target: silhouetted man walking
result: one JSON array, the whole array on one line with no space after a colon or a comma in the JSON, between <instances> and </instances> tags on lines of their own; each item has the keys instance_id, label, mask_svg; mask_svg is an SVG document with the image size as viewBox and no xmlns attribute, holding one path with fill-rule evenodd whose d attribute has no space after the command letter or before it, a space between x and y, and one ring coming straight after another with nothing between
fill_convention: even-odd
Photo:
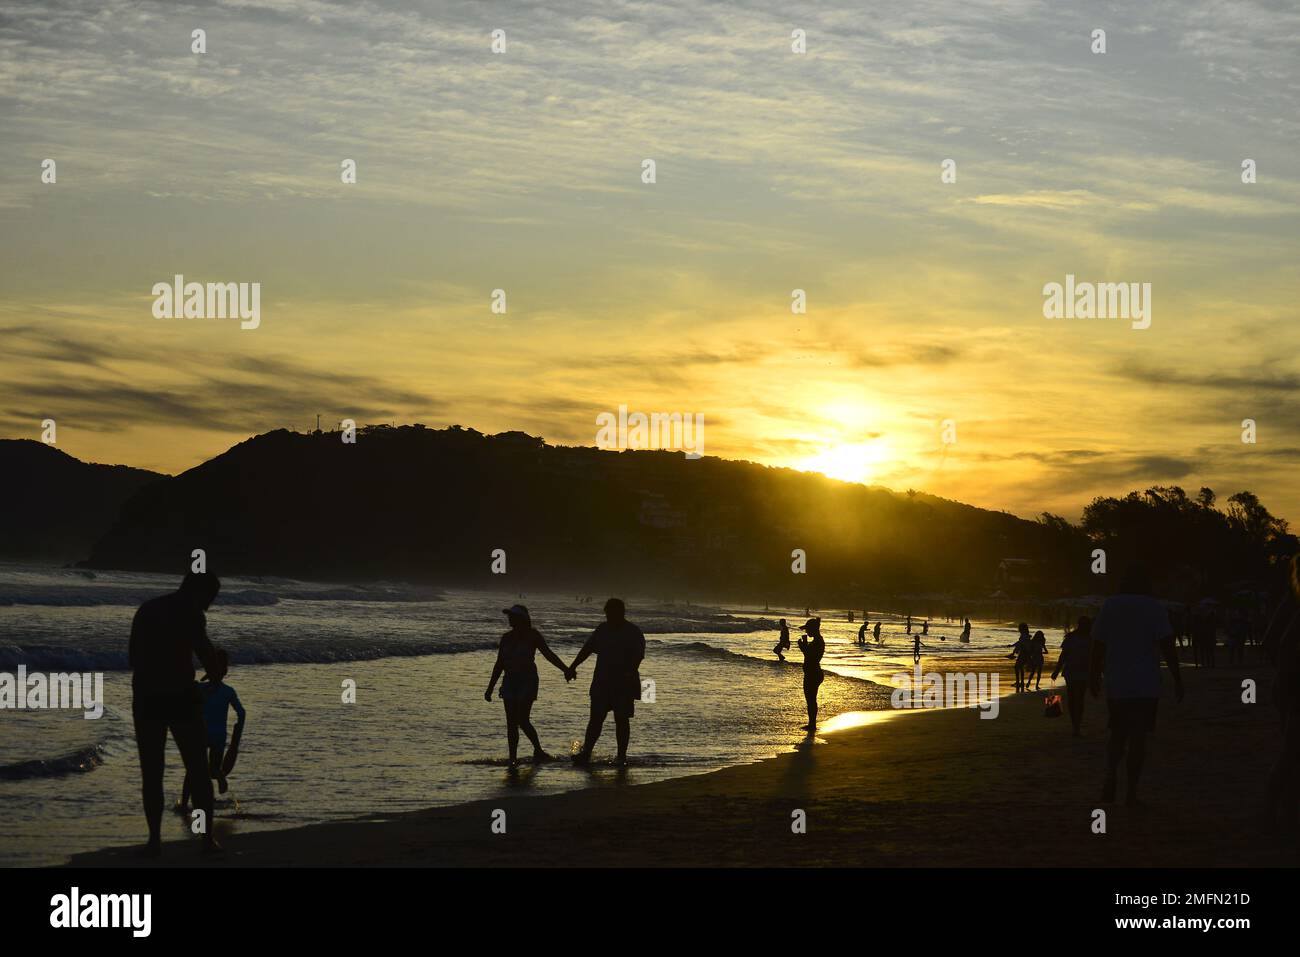
<instances>
[{"instance_id":1,"label":"silhouetted man walking","mask_svg":"<svg viewBox=\"0 0 1300 957\"><path fill-rule=\"evenodd\" d=\"M221 587L215 574L189 572L176 592L146 601L140 606L133 620L129 643L129 661L132 672L134 726L141 767L143 804L149 831L145 853L156 857L161 851L161 818L163 810L163 779L166 739L169 728L181 754L195 808L203 814L204 853L220 850L213 836L213 792L207 760L207 740L200 692L196 684L193 660L196 654L211 675L219 671L219 661L206 633L205 613Z\"/></svg>"},{"instance_id":2,"label":"silhouetted man walking","mask_svg":"<svg viewBox=\"0 0 1300 957\"><path fill-rule=\"evenodd\" d=\"M1127 571L1120 585L1121 593L1106 599L1092 627L1092 645L1089 684L1094 699L1100 695L1103 674L1109 714L1106 770L1101 801L1106 804L1115 800L1119 767L1127 755L1126 804L1137 804L1137 787L1146 754L1146 736L1153 730L1161 687L1160 660L1163 655L1171 674L1177 703L1183 700L1183 687L1173 633L1165 607L1151 596L1150 580L1143 569L1135 567Z\"/></svg>"},{"instance_id":3,"label":"silhouetted man walking","mask_svg":"<svg viewBox=\"0 0 1300 957\"><path fill-rule=\"evenodd\" d=\"M594 653L598 656L590 691L590 717L582 749L574 758L575 763L586 764L601 733L605 717L613 710L615 719L618 765L625 766L630 734L630 719L634 713L634 705L641 695L641 681L638 668L645 654L645 638L638 626L626 620L624 601L611 597L605 604L606 621L598 625L569 668L566 677L575 677L578 666Z\"/></svg>"}]
</instances>

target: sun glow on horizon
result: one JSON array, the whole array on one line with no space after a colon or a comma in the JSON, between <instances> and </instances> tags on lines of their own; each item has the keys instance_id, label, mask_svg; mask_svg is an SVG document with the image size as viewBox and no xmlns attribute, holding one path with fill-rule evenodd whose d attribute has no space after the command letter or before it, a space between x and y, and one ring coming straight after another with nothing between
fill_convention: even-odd
<instances>
[{"instance_id":1,"label":"sun glow on horizon","mask_svg":"<svg viewBox=\"0 0 1300 957\"><path fill-rule=\"evenodd\" d=\"M829 445L820 452L796 462L793 467L799 470L818 472L830 478L842 481L870 484L879 473L880 467L889 459L889 451L883 442L876 441Z\"/></svg>"}]
</instances>

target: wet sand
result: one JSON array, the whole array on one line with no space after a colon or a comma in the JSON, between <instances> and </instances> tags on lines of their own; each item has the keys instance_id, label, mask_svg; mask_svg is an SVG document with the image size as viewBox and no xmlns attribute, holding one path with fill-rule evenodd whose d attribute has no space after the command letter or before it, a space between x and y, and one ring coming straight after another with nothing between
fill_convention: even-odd
<instances>
[{"instance_id":1,"label":"wet sand","mask_svg":"<svg viewBox=\"0 0 1300 957\"><path fill-rule=\"evenodd\" d=\"M134 849L112 849L76 856L72 866L597 866L1016 866L1020 867L1291 866L1300 861L1295 842L1279 839L1263 821L1263 783L1280 741L1275 713L1268 703L1271 668L1251 665L1207 670L1183 667L1187 698L1176 705L1167 675L1137 808L1108 805L1106 834L1091 831L1103 773L1105 702L1088 699L1082 738L1072 738L1068 717L1043 718L1043 692L1003 697L997 719L981 719L975 709L863 715L867 723L826 734L772 760L644 786L610 768L593 771L596 788L547 797L528 797L529 766L520 770L515 796L365 821L322 824L289 830L227 836L225 854L202 859L197 843L169 842L160 861L140 861ZM1012 687L1005 658L961 660L961 670L996 669ZM1258 680L1260 704L1241 704L1242 678ZM807 833L791 833L792 812L806 812ZM505 810L506 834L492 833L493 811ZM938 668L938 660L923 658L924 669Z\"/></svg>"}]
</instances>

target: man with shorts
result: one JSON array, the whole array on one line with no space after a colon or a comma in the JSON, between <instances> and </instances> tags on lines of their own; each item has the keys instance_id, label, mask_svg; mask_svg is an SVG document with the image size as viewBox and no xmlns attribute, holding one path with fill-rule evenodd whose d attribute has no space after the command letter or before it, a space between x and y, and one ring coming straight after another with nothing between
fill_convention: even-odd
<instances>
[{"instance_id":1,"label":"man with shorts","mask_svg":"<svg viewBox=\"0 0 1300 957\"><path fill-rule=\"evenodd\" d=\"M1133 567L1121 579L1120 593L1107 599L1092 626L1092 646L1089 682L1092 697L1099 698L1104 674L1109 716L1106 772L1101 801L1108 804L1115 800L1118 768L1127 753L1126 805L1137 805L1137 787L1146 752L1146 735L1153 730L1161 687L1160 660L1162 654L1172 676L1176 702L1182 702L1183 687L1173 633L1166 610L1151 594L1150 580L1142 568Z\"/></svg>"},{"instance_id":2,"label":"man with shorts","mask_svg":"<svg viewBox=\"0 0 1300 957\"><path fill-rule=\"evenodd\" d=\"M615 719L617 748L617 765L626 767L630 730L630 719L634 713L634 705L641 695L641 681L638 668L645 655L645 638L638 626L626 620L624 602L616 597L605 602L604 610L607 620L599 625L570 665L566 677L575 677L578 666L593 654L598 655L590 691L590 717L581 751L573 757L576 764L587 764L601 732L605 718L612 710Z\"/></svg>"},{"instance_id":3,"label":"man with shorts","mask_svg":"<svg viewBox=\"0 0 1300 957\"><path fill-rule=\"evenodd\" d=\"M201 694L195 682L194 659L196 654L211 675L219 671L218 655L206 634L205 612L220 590L219 580L214 574L189 572L176 592L143 602L133 620L129 642L129 663L132 670L132 709L142 777L142 797L149 833L145 856L156 857L161 853L161 820L163 809L163 777L166 740L169 729L183 760L195 810L202 813L204 854L220 850L213 836L213 791L207 759L207 737Z\"/></svg>"}]
</instances>

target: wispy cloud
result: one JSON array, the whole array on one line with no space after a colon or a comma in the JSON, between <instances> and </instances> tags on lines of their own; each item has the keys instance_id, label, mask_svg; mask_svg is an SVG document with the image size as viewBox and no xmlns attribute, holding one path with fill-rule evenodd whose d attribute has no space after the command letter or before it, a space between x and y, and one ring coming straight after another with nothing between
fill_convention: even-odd
<instances>
[{"instance_id":1,"label":"wispy cloud","mask_svg":"<svg viewBox=\"0 0 1300 957\"><path fill-rule=\"evenodd\" d=\"M1300 10L1281 2L1198 0L1087 7L1060 0L927 0L891 6L676 0L547 3L283 0L182 4L152 0L10 0L0 12L0 194L6 250L0 261L0 428L27 435L42 408L79 423L65 433L94 457L174 470L258 429L331 416L461 422L490 431L521 427L559 440L586 441L593 412L622 405L705 412L711 452L790 465L839 443L883 450L868 478L1029 512L1073 509L1109 483L1248 481L1300 510L1300 494L1279 470L1299 441L1294 303L1300 248L1300 124L1294 66L1300 56ZM262 281L265 319L255 334L151 319L148 289L177 272L205 280ZM1042 319L1041 286L1066 275L1154 283L1157 316L1147 332ZM1227 429L1249 413L1262 421L1258 451L1233 448ZM957 420L960 441L945 449L936 430L945 417ZM57 159L58 185L41 184L38 164ZM509 292L507 315L487 311L495 288ZM1257 160L1259 183L1240 183L1242 159ZM807 55L790 53L791 29L807 31ZM1088 51L1095 27L1107 29L1108 53ZM208 53L190 53L192 29L207 30ZM339 182L344 158L358 161L358 183ZM490 53L490 31L506 30L508 53ZM658 162L654 187L639 180L644 158ZM808 293L808 313L790 312L794 288ZM957 182L940 182L941 161L956 162Z\"/></svg>"}]
</instances>

